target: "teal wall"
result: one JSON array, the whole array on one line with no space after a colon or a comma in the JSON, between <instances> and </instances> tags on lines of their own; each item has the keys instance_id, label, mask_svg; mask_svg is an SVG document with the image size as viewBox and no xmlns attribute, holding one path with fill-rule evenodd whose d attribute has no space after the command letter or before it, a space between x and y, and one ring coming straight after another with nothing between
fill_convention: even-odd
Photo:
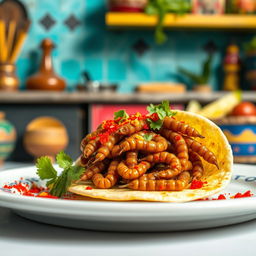
<instances>
[{"instance_id":1,"label":"teal wall","mask_svg":"<svg viewBox=\"0 0 256 256\"><path fill-rule=\"evenodd\" d=\"M27 5L32 22L30 31L21 55L17 63L18 74L22 82L22 88L24 88L26 78L34 72L38 66L39 56L39 45L41 40L46 37L53 39L57 47L54 51L54 60L55 70L68 81L68 89L73 90L78 82L81 81L81 72L85 70L89 71L94 79L106 82L116 82L120 83L119 92L131 92L137 83L148 81L183 81L177 74L177 67L182 66L197 72L200 70L200 63L205 59L206 54L202 47L208 42L213 41L218 49L214 58L214 68L211 83L215 89L219 87L221 83L221 62L224 50L227 44L232 40L240 44L247 38L251 36L229 32L215 32L211 31L207 32L178 31L168 32L169 40L164 45L159 46L154 43L153 30L143 31L144 30L131 31L111 31L106 28L104 22L104 17L106 9L104 0L22 0L23 3ZM48 13L56 22L48 31L41 25L40 21ZM72 13L80 23L75 29L71 30L63 23ZM141 55L136 52L132 46L141 39L149 48Z\"/></svg>"}]
</instances>

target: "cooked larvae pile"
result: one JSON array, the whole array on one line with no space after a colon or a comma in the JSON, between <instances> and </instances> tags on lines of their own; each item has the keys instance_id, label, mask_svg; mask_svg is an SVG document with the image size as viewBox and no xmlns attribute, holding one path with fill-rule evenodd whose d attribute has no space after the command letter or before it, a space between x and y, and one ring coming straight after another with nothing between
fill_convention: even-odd
<instances>
[{"instance_id":1,"label":"cooked larvae pile","mask_svg":"<svg viewBox=\"0 0 256 256\"><path fill-rule=\"evenodd\" d=\"M170 115L166 115L161 119L157 113L151 113L147 115L142 115L138 114L129 116L123 111L123 116L110 120L105 121L99 126L97 130L88 135L82 140L81 145L82 155L80 159L81 165L87 168L80 180L84 181L91 180L97 189L108 189L118 184L121 188L127 187L134 190L149 191L179 191L187 188L193 179L200 179L204 171L201 158L218 167L217 159L211 151L193 138L197 137L204 138L194 128L182 122L178 121ZM158 128L151 129L159 124Z\"/></svg>"}]
</instances>

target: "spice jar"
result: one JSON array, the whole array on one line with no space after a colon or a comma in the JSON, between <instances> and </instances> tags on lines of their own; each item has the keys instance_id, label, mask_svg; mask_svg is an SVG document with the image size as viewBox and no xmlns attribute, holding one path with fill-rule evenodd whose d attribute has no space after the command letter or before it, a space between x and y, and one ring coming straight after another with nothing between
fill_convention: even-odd
<instances>
[{"instance_id":1,"label":"spice jar","mask_svg":"<svg viewBox=\"0 0 256 256\"><path fill-rule=\"evenodd\" d=\"M15 91L18 89L19 84L19 80L17 76L16 75L16 69L15 65L7 63L3 64L0 64L0 90Z\"/></svg>"}]
</instances>

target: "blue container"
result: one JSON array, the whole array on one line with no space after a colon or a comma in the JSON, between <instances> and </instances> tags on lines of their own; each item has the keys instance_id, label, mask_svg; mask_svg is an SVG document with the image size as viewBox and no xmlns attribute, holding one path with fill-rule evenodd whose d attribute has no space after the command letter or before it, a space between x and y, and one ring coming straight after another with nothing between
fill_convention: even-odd
<instances>
[{"instance_id":1,"label":"blue container","mask_svg":"<svg viewBox=\"0 0 256 256\"><path fill-rule=\"evenodd\" d=\"M217 123L223 132L226 136L232 148L233 153L235 162L246 163L256 163L256 117L230 117L217 122Z\"/></svg>"}]
</instances>

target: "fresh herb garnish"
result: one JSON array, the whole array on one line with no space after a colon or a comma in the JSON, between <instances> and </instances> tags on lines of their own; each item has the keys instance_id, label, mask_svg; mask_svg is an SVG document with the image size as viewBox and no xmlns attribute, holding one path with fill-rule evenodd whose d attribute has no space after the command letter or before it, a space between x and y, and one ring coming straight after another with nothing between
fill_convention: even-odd
<instances>
[{"instance_id":1,"label":"fresh herb garnish","mask_svg":"<svg viewBox=\"0 0 256 256\"><path fill-rule=\"evenodd\" d=\"M154 136L152 135L154 134L147 133L145 134L144 134L143 138L147 141L151 141Z\"/></svg>"},{"instance_id":2,"label":"fresh herb garnish","mask_svg":"<svg viewBox=\"0 0 256 256\"><path fill-rule=\"evenodd\" d=\"M147 119L147 120L149 123L150 128L154 130L160 130L162 126L163 122L164 121L159 119L158 121L154 121L150 119Z\"/></svg>"},{"instance_id":3,"label":"fresh herb garnish","mask_svg":"<svg viewBox=\"0 0 256 256\"><path fill-rule=\"evenodd\" d=\"M50 187L50 194L57 197L62 197L67 191L72 182L79 179L81 175L84 171L84 168L79 166L73 165L73 160L68 155L63 152L61 152L57 155L56 160L60 168L63 168L63 170L59 176L57 172L53 166L49 157L45 156L38 158L36 163L37 171L38 176L43 180L48 180L46 185L49 189Z\"/></svg>"},{"instance_id":4,"label":"fresh herb garnish","mask_svg":"<svg viewBox=\"0 0 256 256\"><path fill-rule=\"evenodd\" d=\"M161 103L162 104L156 105L151 104L147 107L148 113L149 111L150 116L147 120L149 123L151 129L158 130L162 127L163 121L166 116L173 116L177 113L171 110L169 105L169 101L166 100ZM155 116L159 117L156 120ZM155 118L149 118L153 116Z\"/></svg>"},{"instance_id":5,"label":"fresh herb garnish","mask_svg":"<svg viewBox=\"0 0 256 256\"><path fill-rule=\"evenodd\" d=\"M120 118L119 122L123 120L128 118L129 116L125 110L120 110L114 113L114 120L115 120Z\"/></svg>"}]
</instances>

